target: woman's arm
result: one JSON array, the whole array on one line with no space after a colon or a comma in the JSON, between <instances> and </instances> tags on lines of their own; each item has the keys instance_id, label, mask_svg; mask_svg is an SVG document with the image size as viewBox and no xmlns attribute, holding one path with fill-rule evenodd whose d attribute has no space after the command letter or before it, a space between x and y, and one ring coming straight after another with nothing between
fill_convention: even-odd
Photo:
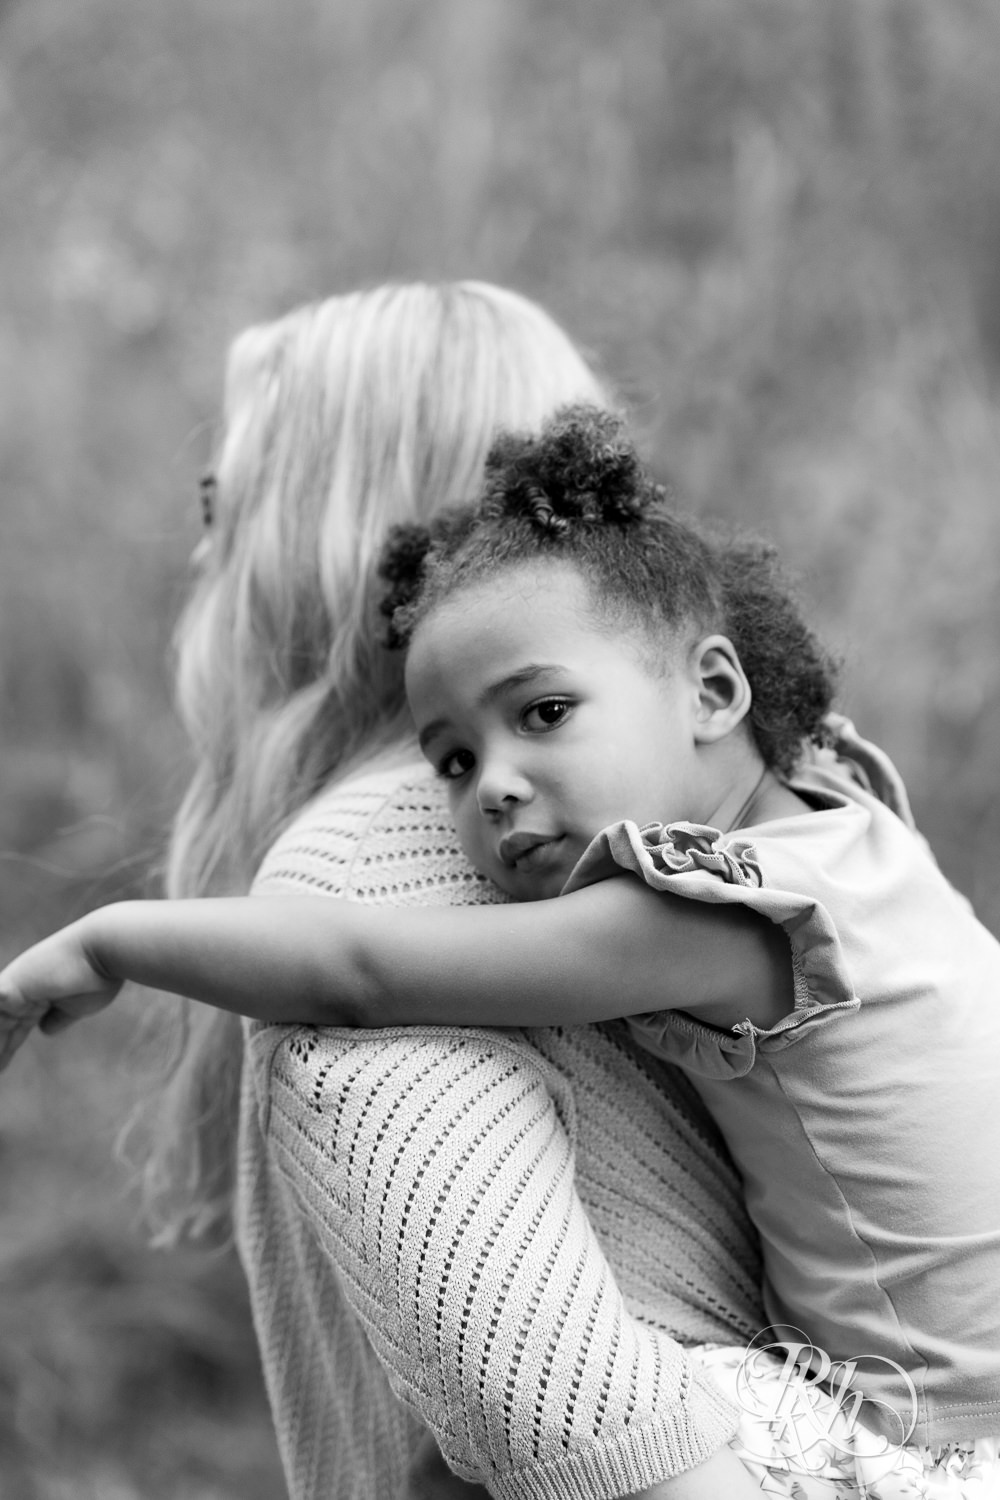
<instances>
[{"instance_id":1,"label":"woman's arm","mask_svg":"<svg viewBox=\"0 0 1000 1500\"><path fill-rule=\"evenodd\" d=\"M704 1462L671 1480L665 1480L632 1496L629 1500L761 1500L760 1488L730 1449L726 1446ZM411 1481L416 1478L421 1495L427 1490L437 1500L472 1500L475 1495L485 1496L488 1492L480 1487L471 1490L469 1483L458 1478L444 1464L436 1445L429 1439L420 1469L411 1469Z\"/></svg>"},{"instance_id":2,"label":"woman's arm","mask_svg":"<svg viewBox=\"0 0 1000 1500\"><path fill-rule=\"evenodd\" d=\"M706 1319L736 1291L720 1272L723 1246L738 1233L722 1205L700 1204L707 1163L695 1129L678 1120L678 1110L622 1049L582 1028L555 1042L554 1068L517 1033L435 1029L329 1032L265 1027L250 1033L250 1062L266 1117L267 1162L285 1206L280 1233L271 1222L242 1237L243 1261L253 1263L252 1243L286 1240L293 1218L310 1253L275 1286L265 1263L255 1275L258 1328L272 1328L285 1363L302 1330L331 1337L325 1267L336 1267L336 1282L358 1318L397 1395L430 1426L451 1467L485 1484L497 1500L609 1500L698 1467L723 1447L735 1428L735 1414L711 1378L666 1330L689 1328L694 1340L713 1336ZM575 1174L596 1153L614 1161L594 1186L594 1202L607 1243L619 1251L613 1273L579 1196ZM619 1273L646 1316L636 1317L623 1297ZM300 1379L288 1391L292 1420L302 1404Z\"/></svg>"},{"instance_id":3,"label":"woman's arm","mask_svg":"<svg viewBox=\"0 0 1000 1500\"><path fill-rule=\"evenodd\" d=\"M50 1031L111 1001L123 979L177 993L260 1020L365 1027L408 1024L527 1025L581 1024L659 1008L681 1007L716 1025L731 1025L748 1016L761 1027L772 1026L792 1005L792 972L787 938L775 925L741 906L707 904L653 891L634 878L615 877L552 901L454 910L386 911L324 898L242 898L168 902L124 902L100 909L28 951L0 974L0 1011L20 1024L34 1018Z\"/></svg>"}]
</instances>

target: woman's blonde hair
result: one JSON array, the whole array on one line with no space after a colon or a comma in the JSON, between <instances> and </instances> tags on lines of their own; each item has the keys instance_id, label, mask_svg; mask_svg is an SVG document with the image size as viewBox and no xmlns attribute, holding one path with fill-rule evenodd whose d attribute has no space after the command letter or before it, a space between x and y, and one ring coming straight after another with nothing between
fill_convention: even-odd
<instances>
[{"instance_id":1,"label":"woman's blonde hair","mask_svg":"<svg viewBox=\"0 0 1000 1500\"><path fill-rule=\"evenodd\" d=\"M539 306L512 292L480 282L392 285L322 301L241 334L231 347L226 375L224 432L216 469L213 514L196 583L175 635L177 701L195 753L196 768L175 821L168 858L167 893L172 897L245 892L268 845L315 793L363 764L400 752L410 737L399 655L381 647L376 564L388 529L476 495L490 441L498 429L536 430L557 407L575 401L606 403L606 391L565 333ZM154 1117L143 1122L142 1175L146 1208L163 1241L203 1235L229 1224L241 1049L238 1020L194 1005L181 1012L177 1049Z\"/></svg>"}]
</instances>

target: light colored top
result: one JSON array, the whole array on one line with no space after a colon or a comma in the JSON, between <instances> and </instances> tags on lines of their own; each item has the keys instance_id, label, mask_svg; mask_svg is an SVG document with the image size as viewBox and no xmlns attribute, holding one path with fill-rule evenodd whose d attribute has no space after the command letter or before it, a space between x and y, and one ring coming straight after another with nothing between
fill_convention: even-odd
<instances>
[{"instance_id":1,"label":"light colored top","mask_svg":"<svg viewBox=\"0 0 1000 1500\"><path fill-rule=\"evenodd\" d=\"M944 878L921 841L875 798L817 763L795 787L818 809L724 835L695 825L615 825L586 850L567 889L628 870L658 890L703 901L745 904L782 926L790 941L795 983L794 1011L767 1031L745 1020L728 1033L678 1011L656 1011L629 1019L634 1035L653 1051L687 1070L721 1129L744 1178L746 1203L764 1244L764 1304L771 1323L797 1326L835 1361L863 1357L853 1387L887 1406L866 1408L867 1422L897 1440L916 1419L915 1442L1000 1433L1000 947Z\"/></svg>"},{"instance_id":2,"label":"light colored top","mask_svg":"<svg viewBox=\"0 0 1000 1500\"><path fill-rule=\"evenodd\" d=\"M684 1076L633 1043L624 1024L526 1032L417 1028L362 1032L248 1024L239 1152L238 1235L291 1500L417 1500L417 1449L429 1425L453 1469L507 1500L613 1500L696 1465L720 1447L736 1428L733 1411L683 1350L700 1342L744 1343L760 1329L759 1264L735 1175L716 1130ZM423 766L345 784L316 802L276 844L261 869L257 891L338 895L393 905L466 904L503 899L468 867L457 847L442 787Z\"/></svg>"}]
</instances>

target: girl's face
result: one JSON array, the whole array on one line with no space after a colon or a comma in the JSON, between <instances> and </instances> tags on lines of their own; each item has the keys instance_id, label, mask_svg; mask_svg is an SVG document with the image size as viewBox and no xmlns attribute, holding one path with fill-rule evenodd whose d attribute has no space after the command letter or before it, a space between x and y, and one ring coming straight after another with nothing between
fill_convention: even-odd
<instances>
[{"instance_id":1,"label":"girl's face","mask_svg":"<svg viewBox=\"0 0 1000 1500\"><path fill-rule=\"evenodd\" d=\"M704 772L696 736L701 707L700 685L680 646L666 650L664 666L643 662L653 652L645 635L625 625L618 636L594 615L586 583L571 565L514 568L448 598L417 626L406 663L407 691L424 754L448 784L452 812L462 846L474 866L518 900L556 897L590 840L603 828L619 820L706 820L718 801Z\"/></svg>"}]
</instances>

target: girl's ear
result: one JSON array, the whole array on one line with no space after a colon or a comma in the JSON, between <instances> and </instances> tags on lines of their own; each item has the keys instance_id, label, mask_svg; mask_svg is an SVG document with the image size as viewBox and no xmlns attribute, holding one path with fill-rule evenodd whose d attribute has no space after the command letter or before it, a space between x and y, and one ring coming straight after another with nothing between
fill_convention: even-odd
<instances>
[{"instance_id":1,"label":"girl's ear","mask_svg":"<svg viewBox=\"0 0 1000 1500\"><path fill-rule=\"evenodd\" d=\"M698 695L695 716L695 742L705 744L714 743L724 738L736 728L748 714L752 700L751 689L734 646L726 636L713 635L703 639L692 649L689 662L692 680Z\"/></svg>"}]
</instances>

